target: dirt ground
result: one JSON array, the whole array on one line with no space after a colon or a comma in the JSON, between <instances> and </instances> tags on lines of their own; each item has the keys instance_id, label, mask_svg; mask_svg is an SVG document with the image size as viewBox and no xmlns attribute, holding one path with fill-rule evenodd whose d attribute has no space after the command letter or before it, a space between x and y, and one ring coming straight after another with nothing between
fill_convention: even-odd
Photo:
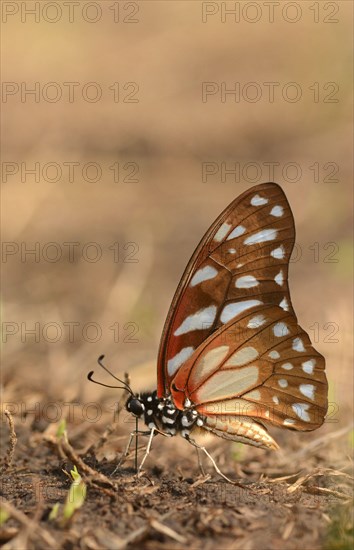
<instances>
[{"instance_id":1,"label":"dirt ground","mask_svg":"<svg viewBox=\"0 0 354 550\"><path fill-rule=\"evenodd\" d=\"M3 316L1 389L2 395L0 544L6 549L133 549L352 550L353 365L352 80L352 37L353 3L346 0L331 2L217 2L162 0L83 2L27 2L5 2L1 49L3 77L10 91L2 106L4 181L1 194L3 254L1 300ZM253 185L272 180L284 187L296 223L296 245L290 266L289 285L298 321L326 361L330 406L325 424L317 431L306 435L285 430L271 430L281 449L272 453L206 436L203 441L223 472L240 485L229 484L216 475L207 459L202 461L208 477L200 475L196 454L183 439L156 437L141 478L135 478L133 455L112 475L133 426L123 411L107 438L103 436L113 420L118 394L88 382L87 373L96 367L96 358L104 353L111 371L121 376L129 371L134 392L156 388L156 357L163 324L180 277L199 240L216 217L233 199ZM77 511L64 518L73 484L71 473L75 464L87 491L73 499ZM242 10L240 23L222 11L234 5ZM102 5L102 16L96 23L86 20L94 15L91 4ZM217 83L219 92L203 99L203 86ZM12 435L5 409L11 411L18 443ZM257 102L246 94L255 84L261 95ZM102 90L102 99L94 102L86 91ZM58 4L64 8L58 22L50 21ZM244 92L237 100L225 91L239 88ZM68 4L78 5L72 21L68 15ZM275 6L274 22L269 21L269 3ZM203 10L214 8L218 12L203 19ZM256 3L262 18L252 23ZM269 95L269 84L275 84L274 102ZM68 95L69 83L75 84L74 98ZM297 102L290 94L295 88L301 93ZM146 439L139 439L141 461ZM28 12L39 7L38 21ZM63 94L53 101L53 89ZM206 165L216 171L206 177Z\"/></svg>"},{"instance_id":2,"label":"dirt ground","mask_svg":"<svg viewBox=\"0 0 354 550\"><path fill-rule=\"evenodd\" d=\"M353 543L353 528L351 480L352 464L350 459L352 430L348 427L334 431L325 426L320 435L275 433L282 449L275 453L221 441L211 436L206 443L223 472L238 483L233 485L218 477L210 464L203 460L206 476L200 474L196 456L185 441L177 437L169 439L157 436L141 477L135 477L133 452L116 473L111 475L127 439L126 426L121 421L104 429L104 422L93 424L84 423L68 425L68 441L57 436L58 424L48 423L42 418L28 415L27 419L15 418L17 441L12 464L2 477L1 488L9 518L0 528L1 547L8 549L118 549L130 548L153 549L235 549L248 550L269 549L322 549L349 550ZM63 519L62 507L67 498L71 481L68 474L75 463L87 487L87 494L82 506L67 520ZM3 422L2 445L3 453L10 444L9 430ZM56 503L61 505L56 519L50 519L50 513ZM139 460L143 454L144 442L139 440Z\"/></svg>"}]
</instances>

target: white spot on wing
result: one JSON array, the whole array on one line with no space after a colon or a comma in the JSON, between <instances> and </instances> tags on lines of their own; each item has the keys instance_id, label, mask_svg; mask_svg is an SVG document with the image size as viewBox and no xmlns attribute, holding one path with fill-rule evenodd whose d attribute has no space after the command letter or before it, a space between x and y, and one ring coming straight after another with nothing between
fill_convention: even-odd
<instances>
[{"instance_id":1,"label":"white spot on wing","mask_svg":"<svg viewBox=\"0 0 354 550\"><path fill-rule=\"evenodd\" d=\"M235 254L236 253L236 249L235 248L231 248L227 251L231 254Z\"/></svg>"},{"instance_id":2,"label":"white spot on wing","mask_svg":"<svg viewBox=\"0 0 354 550\"><path fill-rule=\"evenodd\" d=\"M259 390L254 390L244 395L243 398L254 400L260 400L261 398L261 394Z\"/></svg>"},{"instance_id":3,"label":"white spot on wing","mask_svg":"<svg viewBox=\"0 0 354 550\"><path fill-rule=\"evenodd\" d=\"M254 276L250 275L247 275L240 277L236 280L235 284L236 288L251 288L256 286L260 283L259 282Z\"/></svg>"},{"instance_id":4,"label":"white spot on wing","mask_svg":"<svg viewBox=\"0 0 354 550\"><path fill-rule=\"evenodd\" d=\"M288 418L284 420L283 423L284 426L292 425L296 423L297 422L293 419L290 419Z\"/></svg>"},{"instance_id":5,"label":"white spot on wing","mask_svg":"<svg viewBox=\"0 0 354 550\"><path fill-rule=\"evenodd\" d=\"M290 363L283 363L285 364L281 365L282 368L286 370L291 370L293 369L293 365Z\"/></svg>"},{"instance_id":6,"label":"white spot on wing","mask_svg":"<svg viewBox=\"0 0 354 550\"><path fill-rule=\"evenodd\" d=\"M224 365L225 367L234 366L239 366L244 365L252 361L259 356L258 352L254 347L250 346L245 346L247 347L242 348L233 354Z\"/></svg>"},{"instance_id":7,"label":"white spot on wing","mask_svg":"<svg viewBox=\"0 0 354 550\"><path fill-rule=\"evenodd\" d=\"M312 359L302 363L302 368L305 373L312 375L314 370L314 365L315 367L316 361L313 359Z\"/></svg>"},{"instance_id":8,"label":"white spot on wing","mask_svg":"<svg viewBox=\"0 0 354 550\"><path fill-rule=\"evenodd\" d=\"M249 328L257 328L261 326L266 323L266 319L265 319L264 315L260 314L262 315L257 315L251 318L248 323L247 326Z\"/></svg>"},{"instance_id":9,"label":"white spot on wing","mask_svg":"<svg viewBox=\"0 0 354 550\"><path fill-rule=\"evenodd\" d=\"M304 352L305 350L304 344L303 343L301 339L302 338L295 338L293 341L292 345L292 349L295 351L300 352Z\"/></svg>"},{"instance_id":10,"label":"white spot on wing","mask_svg":"<svg viewBox=\"0 0 354 550\"><path fill-rule=\"evenodd\" d=\"M310 417L307 411L309 409L310 405L307 403L297 403L292 405L292 408L296 415L302 420L308 422L310 421Z\"/></svg>"},{"instance_id":11,"label":"white spot on wing","mask_svg":"<svg viewBox=\"0 0 354 550\"><path fill-rule=\"evenodd\" d=\"M281 269L280 271L274 278L275 282L281 287L284 281L283 272Z\"/></svg>"},{"instance_id":12,"label":"white spot on wing","mask_svg":"<svg viewBox=\"0 0 354 550\"><path fill-rule=\"evenodd\" d=\"M285 250L283 246L282 244L281 246L271 251L270 255L276 259L284 259L285 255Z\"/></svg>"},{"instance_id":13,"label":"white spot on wing","mask_svg":"<svg viewBox=\"0 0 354 550\"><path fill-rule=\"evenodd\" d=\"M277 234L277 230L275 229L265 229L263 230L258 232L252 235L251 235L244 240L244 244L247 245L255 244L264 242L275 239Z\"/></svg>"},{"instance_id":14,"label":"white spot on wing","mask_svg":"<svg viewBox=\"0 0 354 550\"><path fill-rule=\"evenodd\" d=\"M199 402L215 400L219 401L226 398L239 395L250 389L250 390L257 384L259 376L259 369L254 365L243 367L234 370L230 378L230 371L218 371L211 377L206 380L195 393Z\"/></svg>"},{"instance_id":15,"label":"white spot on wing","mask_svg":"<svg viewBox=\"0 0 354 550\"><path fill-rule=\"evenodd\" d=\"M282 337L288 335L290 332L287 326L284 322L277 322L273 327L273 332L276 337Z\"/></svg>"},{"instance_id":16,"label":"white spot on wing","mask_svg":"<svg viewBox=\"0 0 354 550\"><path fill-rule=\"evenodd\" d=\"M281 206L278 205L273 207L270 213L271 215L277 217L281 217L283 214L284 210L282 206Z\"/></svg>"},{"instance_id":17,"label":"white spot on wing","mask_svg":"<svg viewBox=\"0 0 354 550\"><path fill-rule=\"evenodd\" d=\"M194 351L194 347L187 347L185 348L184 348L172 358L167 362L167 369L169 376L173 376L180 366L191 356Z\"/></svg>"},{"instance_id":18,"label":"white spot on wing","mask_svg":"<svg viewBox=\"0 0 354 550\"><path fill-rule=\"evenodd\" d=\"M231 227L231 224L229 224L225 222L225 223L222 224L216 233L214 237L214 241L221 242L227 234Z\"/></svg>"},{"instance_id":19,"label":"white spot on wing","mask_svg":"<svg viewBox=\"0 0 354 550\"><path fill-rule=\"evenodd\" d=\"M228 304L225 306L221 314L220 319L223 324L227 323L229 321L242 312L257 305L263 304L258 300L247 300L245 301Z\"/></svg>"},{"instance_id":20,"label":"white spot on wing","mask_svg":"<svg viewBox=\"0 0 354 550\"><path fill-rule=\"evenodd\" d=\"M196 330L202 330L210 327L213 323L215 319L217 311L217 306L213 305L206 308L202 309L186 318L179 327L175 330L174 335L177 336Z\"/></svg>"},{"instance_id":21,"label":"white spot on wing","mask_svg":"<svg viewBox=\"0 0 354 550\"><path fill-rule=\"evenodd\" d=\"M210 266L205 266L197 271L194 275L189 285L193 287L202 282L208 280L215 278L217 276L218 272L214 267Z\"/></svg>"},{"instance_id":22,"label":"white spot on wing","mask_svg":"<svg viewBox=\"0 0 354 550\"><path fill-rule=\"evenodd\" d=\"M288 302L285 296L279 304L279 305L284 311L288 311L289 309L289 308Z\"/></svg>"},{"instance_id":23,"label":"white spot on wing","mask_svg":"<svg viewBox=\"0 0 354 550\"><path fill-rule=\"evenodd\" d=\"M246 230L244 226L240 225L233 229L233 230L228 237L227 240L231 240L232 239L238 237L243 234L244 234Z\"/></svg>"},{"instance_id":24,"label":"white spot on wing","mask_svg":"<svg viewBox=\"0 0 354 550\"><path fill-rule=\"evenodd\" d=\"M306 397L307 397L312 400L314 400L314 393L316 388L315 387L313 384L301 384L299 388L301 393Z\"/></svg>"},{"instance_id":25,"label":"white spot on wing","mask_svg":"<svg viewBox=\"0 0 354 550\"><path fill-rule=\"evenodd\" d=\"M278 405L279 403L279 398L277 396L273 396L272 399L274 403Z\"/></svg>"},{"instance_id":26,"label":"white spot on wing","mask_svg":"<svg viewBox=\"0 0 354 550\"><path fill-rule=\"evenodd\" d=\"M268 354L270 358L275 359L281 358L280 357L280 353L275 350L273 350Z\"/></svg>"},{"instance_id":27,"label":"white spot on wing","mask_svg":"<svg viewBox=\"0 0 354 550\"><path fill-rule=\"evenodd\" d=\"M263 205L268 203L268 199L262 197L258 195L255 195L251 200L251 205L254 206L258 206Z\"/></svg>"},{"instance_id":28,"label":"white spot on wing","mask_svg":"<svg viewBox=\"0 0 354 550\"><path fill-rule=\"evenodd\" d=\"M199 359L194 368L191 375L193 380L195 379L196 383L204 378L215 370L222 362L225 358L229 351L229 346L225 345L226 346L220 346L209 351L200 359Z\"/></svg>"},{"instance_id":29,"label":"white spot on wing","mask_svg":"<svg viewBox=\"0 0 354 550\"><path fill-rule=\"evenodd\" d=\"M286 388L288 385L288 381L285 379L279 379L278 381L278 385L282 388Z\"/></svg>"}]
</instances>

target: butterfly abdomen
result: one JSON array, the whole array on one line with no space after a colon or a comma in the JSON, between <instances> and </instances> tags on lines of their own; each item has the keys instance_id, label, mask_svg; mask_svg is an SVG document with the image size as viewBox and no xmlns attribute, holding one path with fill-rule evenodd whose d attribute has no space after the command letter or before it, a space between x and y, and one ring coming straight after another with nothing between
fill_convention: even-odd
<instances>
[{"instance_id":1,"label":"butterfly abdomen","mask_svg":"<svg viewBox=\"0 0 354 550\"><path fill-rule=\"evenodd\" d=\"M243 443L262 448L275 450L279 448L277 444L262 424L250 418L239 416L224 415L222 419L219 420L217 416L206 417L206 421L204 424L203 428L222 438Z\"/></svg>"}]
</instances>

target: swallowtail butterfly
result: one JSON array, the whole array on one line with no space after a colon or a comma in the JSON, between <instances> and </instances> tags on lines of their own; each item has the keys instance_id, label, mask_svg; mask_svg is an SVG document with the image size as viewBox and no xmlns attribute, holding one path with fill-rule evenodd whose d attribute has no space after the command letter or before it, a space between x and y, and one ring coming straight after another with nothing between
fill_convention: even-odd
<instances>
[{"instance_id":1,"label":"swallowtail butterfly","mask_svg":"<svg viewBox=\"0 0 354 550\"><path fill-rule=\"evenodd\" d=\"M128 385L123 383L130 395L125 408L136 417L145 421L150 437L143 463L149 451L153 435L159 433L169 436L180 435L199 448L193 437L193 431L199 428L226 439L269 449L277 449L278 445L268 432L266 426L272 425L293 430L308 431L316 429L323 423L327 408L327 386L324 357L313 348L308 335L298 324L291 302L288 284L288 267L295 239L294 219L286 197L280 186L274 183L265 183L251 188L239 196L222 212L203 237L187 266L172 301L163 331L158 355L157 378L157 392L134 394Z\"/></svg>"}]
</instances>

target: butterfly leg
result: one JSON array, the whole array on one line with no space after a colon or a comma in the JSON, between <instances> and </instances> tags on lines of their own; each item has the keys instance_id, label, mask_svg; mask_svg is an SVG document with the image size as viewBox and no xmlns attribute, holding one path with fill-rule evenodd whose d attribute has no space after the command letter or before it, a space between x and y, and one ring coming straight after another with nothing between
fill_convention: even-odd
<instances>
[{"instance_id":1,"label":"butterfly leg","mask_svg":"<svg viewBox=\"0 0 354 550\"><path fill-rule=\"evenodd\" d=\"M120 458L116 467L113 471L111 475L113 475L117 472L120 467L124 462L129 452L134 437L138 437L138 435L150 435L151 431L134 431L130 433L130 434L127 446L126 446L125 450Z\"/></svg>"},{"instance_id":2,"label":"butterfly leg","mask_svg":"<svg viewBox=\"0 0 354 550\"><path fill-rule=\"evenodd\" d=\"M139 478L143 465L146 459L149 454L151 449L152 441L155 431L156 431L155 428L152 428L150 434L149 440L147 445L145 454L139 466L137 474Z\"/></svg>"},{"instance_id":3,"label":"butterfly leg","mask_svg":"<svg viewBox=\"0 0 354 550\"><path fill-rule=\"evenodd\" d=\"M217 473L228 482L232 484L238 484L234 481L233 481L223 474L217 465L213 458L209 453L205 447L199 445L191 438L187 435L185 437L190 444L194 446L197 450L200 450L204 452L207 456L213 465L214 468Z\"/></svg>"}]
</instances>

